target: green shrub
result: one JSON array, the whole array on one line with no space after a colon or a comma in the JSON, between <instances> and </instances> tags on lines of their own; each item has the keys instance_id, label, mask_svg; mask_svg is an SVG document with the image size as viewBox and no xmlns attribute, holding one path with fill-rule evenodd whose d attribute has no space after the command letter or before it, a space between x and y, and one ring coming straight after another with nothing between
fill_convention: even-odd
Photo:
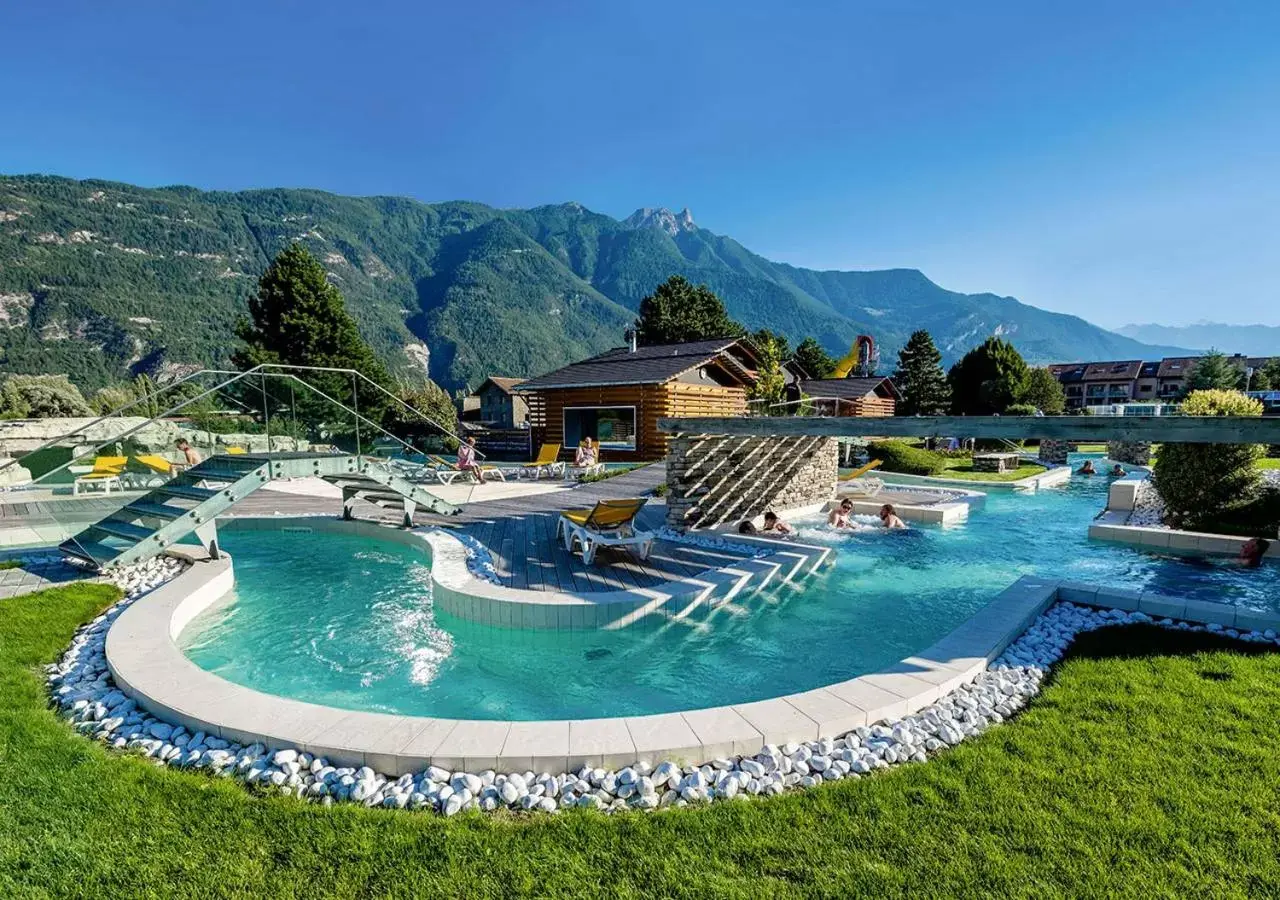
<instances>
[{"instance_id":1,"label":"green shrub","mask_svg":"<svg viewBox=\"0 0 1280 900\"><path fill-rule=\"evenodd\" d=\"M1007 407L1003 415L1008 416L1034 416L1039 409L1031 403L1016 403Z\"/></svg>"},{"instance_id":2,"label":"green shrub","mask_svg":"<svg viewBox=\"0 0 1280 900\"><path fill-rule=\"evenodd\" d=\"M888 472L927 476L937 475L945 469L944 458L937 453L912 446L900 441L872 442L868 448L868 454L871 459L878 459L882 461L882 470Z\"/></svg>"},{"instance_id":3,"label":"green shrub","mask_svg":"<svg viewBox=\"0 0 1280 900\"><path fill-rule=\"evenodd\" d=\"M1153 481L1175 526L1196 529L1218 522L1230 508L1250 503L1256 495L1261 478L1254 464L1263 454L1263 446L1252 444L1216 444L1164 443L1153 467ZM1196 416L1260 416L1263 405L1239 391L1216 390L1193 391L1182 404L1182 414Z\"/></svg>"},{"instance_id":4,"label":"green shrub","mask_svg":"<svg viewBox=\"0 0 1280 900\"><path fill-rule=\"evenodd\" d=\"M17 374L8 376L0 386L0 418L43 418L93 415L93 411L80 392L69 380L66 375L28 375Z\"/></svg>"},{"instance_id":5,"label":"green shrub","mask_svg":"<svg viewBox=\"0 0 1280 900\"><path fill-rule=\"evenodd\" d=\"M653 488L652 493L654 497L663 497L667 495L668 491L668 485L665 481L658 484Z\"/></svg>"}]
</instances>

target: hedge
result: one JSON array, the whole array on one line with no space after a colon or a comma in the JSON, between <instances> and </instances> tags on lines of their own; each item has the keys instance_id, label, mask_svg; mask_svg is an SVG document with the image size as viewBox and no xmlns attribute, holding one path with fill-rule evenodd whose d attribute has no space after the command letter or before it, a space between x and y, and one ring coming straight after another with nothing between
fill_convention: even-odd
<instances>
[{"instance_id":1,"label":"hedge","mask_svg":"<svg viewBox=\"0 0 1280 900\"><path fill-rule=\"evenodd\" d=\"M901 441L881 441L868 444L868 454L870 458L882 460L882 471L905 474L931 476L941 473L945 468L945 460L940 454L911 446Z\"/></svg>"}]
</instances>

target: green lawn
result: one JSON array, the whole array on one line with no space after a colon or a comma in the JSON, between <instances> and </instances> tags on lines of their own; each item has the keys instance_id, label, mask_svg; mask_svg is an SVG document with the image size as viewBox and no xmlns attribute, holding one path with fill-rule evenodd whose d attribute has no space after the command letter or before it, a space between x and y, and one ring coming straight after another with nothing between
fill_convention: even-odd
<instances>
[{"instance_id":1,"label":"green lawn","mask_svg":"<svg viewBox=\"0 0 1280 900\"><path fill-rule=\"evenodd\" d=\"M117 755L71 733L47 707L39 666L61 652L73 630L115 596L110 588L74 585L0 603L0 897L598 896L1087 897L1274 897L1280 875L1280 655L1216 638L1133 627L1085 635L1041 696L1016 720L921 765L778 798L610 818L583 810L556 816L441 819L428 814L307 805L295 799L256 796L237 784Z\"/></svg>"},{"instance_id":2,"label":"green lawn","mask_svg":"<svg viewBox=\"0 0 1280 900\"><path fill-rule=\"evenodd\" d=\"M1258 469L1280 469L1280 458L1268 457L1260 460L1256 463Z\"/></svg>"},{"instance_id":3,"label":"green lawn","mask_svg":"<svg viewBox=\"0 0 1280 900\"><path fill-rule=\"evenodd\" d=\"M1015 481L1024 478L1044 473L1048 468L1037 464L1023 463L1014 471L1005 473L975 472L972 467L972 461L967 458L946 459L946 468L937 477L952 478L975 481L998 482Z\"/></svg>"}]
</instances>

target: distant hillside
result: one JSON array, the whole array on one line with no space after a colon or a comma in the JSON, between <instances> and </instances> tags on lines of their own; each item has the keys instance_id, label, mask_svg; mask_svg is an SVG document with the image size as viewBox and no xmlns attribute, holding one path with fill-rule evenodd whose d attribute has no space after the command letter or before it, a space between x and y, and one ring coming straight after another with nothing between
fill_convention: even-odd
<instances>
[{"instance_id":1,"label":"distant hillside","mask_svg":"<svg viewBox=\"0 0 1280 900\"><path fill-rule=\"evenodd\" d=\"M1166 326L1154 324L1131 324L1118 329L1119 333L1144 342L1178 344L1203 350L1214 348L1229 354L1238 353L1250 356L1280 356L1280 326L1250 325L1234 325L1206 322L1183 326Z\"/></svg>"},{"instance_id":2,"label":"distant hillside","mask_svg":"<svg viewBox=\"0 0 1280 900\"><path fill-rule=\"evenodd\" d=\"M914 270L852 272L811 270L770 262L728 238L697 227L688 210L642 209L623 222L572 203L525 210L502 210L467 202L427 204L396 197L351 198L310 190L279 189L224 193L181 187L146 189L109 182L22 175L0 178L0 370L68 372L88 386L136 370L164 371L183 364L224 362L234 346L233 327L270 258L291 241L301 242L323 261L370 343L400 372L426 365L433 377L450 388L477 383L488 374L530 376L617 345L643 296L674 272L708 284L724 298L732 315L751 328L768 327L797 341L811 334L833 352L843 352L860 332L877 338L886 370L912 329L928 328L949 363L990 334L1004 334L1033 362L1149 357L1179 352L1177 347L1149 347L1067 315L1046 312L1005 297L948 292Z\"/></svg>"}]
</instances>

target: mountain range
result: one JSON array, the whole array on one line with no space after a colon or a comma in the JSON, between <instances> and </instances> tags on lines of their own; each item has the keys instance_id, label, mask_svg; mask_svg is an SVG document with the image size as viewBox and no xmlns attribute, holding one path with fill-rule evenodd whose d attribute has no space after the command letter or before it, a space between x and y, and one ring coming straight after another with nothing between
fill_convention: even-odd
<instances>
[{"instance_id":1,"label":"mountain range","mask_svg":"<svg viewBox=\"0 0 1280 900\"><path fill-rule=\"evenodd\" d=\"M751 329L766 327L797 341L811 335L832 352L841 355L859 333L871 334L880 344L885 371L912 330L929 329L948 364L993 333L1004 335L1033 363L1160 356L1185 352L1176 346L1149 346L1071 316L1038 309L1007 296L949 292L915 270L817 271L769 261L731 239L696 226L690 211L644 208L622 221L572 203L525 209L500 209L469 202L425 203L401 197L346 197L304 188L213 192L182 186L151 189L111 182L44 176L0 176L0 369L12 372L66 372L89 387L141 369L162 374L188 366L225 362L235 345L233 329L270 258L291 242L300 242L322 261L370 344L399 372L425 369L446 388L474 385L488 375L531 376L619 345L642 297L673 273L707 284L723 298L730 314Z\"/></svg>"},{"instance_id":2,"label":"mountain range","mask_svg":"<svg viewBox=\"0 0 1280 900\"><path fill-rule=\"evenodd\" d=\"M1213 348L1228 353L1239 353L1251 356L1280 356L1280 326L1252 325L1234 325L1203 321L1184 326L1168 326L1156 324L1130 324L1117 329L1119 333L1143 342L1160 343L1169 343L1206 350Z\"/></svg>"}]
</instances>

